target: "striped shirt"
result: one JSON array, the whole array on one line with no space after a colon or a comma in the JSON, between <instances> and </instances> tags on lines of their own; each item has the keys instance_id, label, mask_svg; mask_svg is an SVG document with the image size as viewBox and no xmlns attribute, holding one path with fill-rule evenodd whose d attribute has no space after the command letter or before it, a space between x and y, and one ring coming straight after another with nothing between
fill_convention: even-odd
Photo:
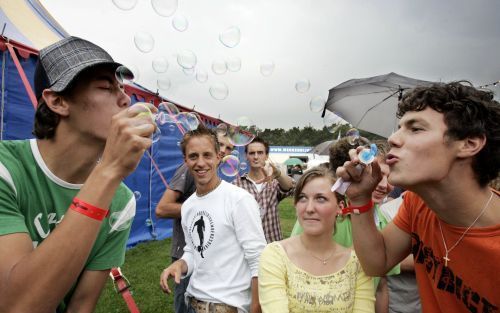
<instances>
[{"instance_id":1,"label":"striped shirt","mask_svg":"<svg viewBox=\"0 0 500 313\"><path fill-rule=\"evenodd\" d=\"M233 184L244 189L254 196L259 205L262 224L267 243L270 243L275 241L279 241L283 239L280 222L278 207L279 202L293 193L293 188L287 191L282 190L277 179L264 183L260 192L257 189L254 182L248 177L248 173L246 173L233 181Z\"/></svg>"}]
</instances>

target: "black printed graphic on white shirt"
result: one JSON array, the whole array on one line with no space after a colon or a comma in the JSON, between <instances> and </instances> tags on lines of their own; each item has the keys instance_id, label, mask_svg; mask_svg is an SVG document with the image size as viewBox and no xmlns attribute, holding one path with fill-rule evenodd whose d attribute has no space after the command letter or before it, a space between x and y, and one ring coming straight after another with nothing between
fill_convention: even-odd
<instances>
[{"instance_id":1,"label":"black printed graphic on white shirt","mask_svg":"<svg viewBox=\"0 0 500 313\"><path fill-rule=\"evenodd\" d=\"M203 252L207 250L213 241L214 237L214 225L213 220L209 213L204 210L197 212L192 221L190 228L189 227L190 234L189 236L194 247L197 252L199 252L201 257L204 258Z\"/></svg>"}]
</instances>

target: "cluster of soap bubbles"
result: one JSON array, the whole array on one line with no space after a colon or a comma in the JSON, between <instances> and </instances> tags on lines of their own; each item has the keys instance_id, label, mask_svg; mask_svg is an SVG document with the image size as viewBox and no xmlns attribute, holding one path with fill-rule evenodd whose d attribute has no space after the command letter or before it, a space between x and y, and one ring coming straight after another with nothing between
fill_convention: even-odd
<instances>
[{"instance_id":1,"label":"cluster of soap bubbles","mask_svg":"<svg viewBox=\"0 0 500 313\"><path fill-rule=\"evenodd\" d=\"M178 8L178 0L151 0L151 5L155 13L162 17L172 17L172 25L174 29L180 32L186 31L189 26L189 21L185 16L177 12ZM184 72L188 75L196 76L198 82L203 83L208 80L208 75L205 70L196 68L197 62L196 55L191 51L185 50L177 53L177 62L182 68ZM232 55L225 58L217 58L212 61L211 69L217 75L222 75L228 71L237 72L241 69L242 63L241 59L237 56ZM233 25L220 32L218 38L220 43L227 48L234 48L238 46L241 40L241 32L239 27ZM134 33L134 43L137 49L143 53L149 53L153 51L155 47L155 39L148 31L141 30ZM218 81L210 85L209 92L212 97L217 100L222 100L226 99L229 93L227 85L223 82ZM261 60L260 67L260 74L266 77L272 75L276 66L272 59ZM118 9L126 11L131 10L137 5L138 0L111 0ZM153 61L153 70L157 73L165 73L168 68L168 61L162 57ZM167 90L171 88L171 82L169 78L164 77L157 79L157 87L161 90ZM310 87L308 79L298 81L296 85L296 90L300 93L304 93L308 91ZM133 70L135 74L136 72L138 77L138 71Z\"/></svg>"},{"instance_id":2,"label":"cluster of soap bubbles","mask_svg":"<svg viewBox=\"0 0 500 313\"><path fill-rule=\"evenodd\" d=\"M245 126L239 125L235 125L237 126L232 125L228 126L227 124L222 123L217 126L216 131L228 137L229 142L237 147L244 146L248 145L256 136L249 130L247 130Z\"/></svg>"},{"instance_id":3,"label":"cluster of soap bubbles","mask_svg":"<svg viewBox=\"0 0 500 313\"><path fill-rule=\"evenodd\" d=\"M137 117L140 118L150 118L153 123L157 126L152 136L153 143L158 142L162 134L160 129L168 129L169 132L173 132L177 128L183 134L186 132L197 129L200 122L199 118L195 113L185 112L179 112L179 109L174 104L167 102L163 102L158 105L158 109L156 113L153 113L150 108L150 104L142 102L137 102L131 107L134 111L138 112Z\"/></svg>"},{"instance_id":4,"label":"cluster of soap bubbles","mask_svg":"<svg viewBox=\"0 0 500 313\"><path fill-rule=\"evenodd\" d=\"M226 176L231 177L238 175L239 171L245 171L248 167L246 162L242 161L241 163L239 159L239 154L238 150L234 150L230 155L228 155L223 158L219 167L220 171Z\"/></svg>"},{"instance_id":5,"label":"cluster of soap bubbles","mask_svg":"<svg viewBox=\"0 0 500 313\"><path fill-rule=\"evenodd\" d=\"M178 0L151 0L151 5L155 13L162 17L171 17L172 28L180 32L185 32L189 26L189 22L187 18L178 12ZM199 67L197 57L193 51L187 50L183 50L176 53L177 62L187 76L194 76L198 82L203 83L207 82L209 78L206 70ZM223 57L217 57L213 59L211 65L206 66L217 76L223 75L228 72L239 72L242 66L242 62L241 58L235 55ZM233 25L219 32L218 39L220 44L227 48L233 49L240 44L242 38L240 27ZM134 43L137 49L143 53L149 53L153 51L155 47L155 39L148 31L140 30L135 33L134 38ZM229 94L229 90L228 86L224 81L214 80L210 85L208 89L210 96L216 100L224 100L228 98ZM273 59L262 59L260 62L260 74L265 77L271 76L275 72L276 65ZM159 74L166 73L168 69L168 60L163 57L159 57L153 60L152 65L154 71ZM298 94L307 94L311 87L311 82L306 78L300 78L295 83L295 89ZM132 10L136 5L139 0L112 0L115 6L122 10ZM309 105L313 112L319 112L324 108L325 100L319 96L315 96L310 101ZM169 77L157 77L157 88L163 91L170 90L172 83ZM139 75L138 70L133 70L134 74Z\"/></svg>"},{"instance_id":6,"label":"cluster of soap bubbles","mask_svg":"<svg viewBox=\"0 0 500 313\"><path fill-rule=\"evenodd\" d=\"M255 126L249 117L241 117L237 119L237 125L228 125L224 123L219 124L216 129L217 133L227 136L229 141L236 147L246 146L256 137L251 131ZM233 177L238 175L239 171L245 171L248 166L246 162L240 162L239 157L239 152L235 149L231 154L224 157L221 162L219 169L224 176Z\"/></svg>"},{"instance_id":7,"label":"cluster of soap bubbles","mask_svg":"<svg viewBox=\"0 0 500 313\"><path fill-rule=\"evenodd\" d=\"M143 117L150 118L157 126L152 138L153 143L158 141L161 135L160 127L168 123L167 128L171 132L175 131L176 126L182 134L188 131L193 130L198 128L200 121L199 117L195 113L185 112L180 112L175 104L168 102L163 102L158 105L158 109L156 113L153 113L150 109L150 104L143 102L138 102L133 105L133 110L138 112L137 117ZM124 66L119 66L115 72L116 79L121 83L133 81L134 75L130 69ZM156 65L162 67L168 67L168 63L166 64L159 60ZM165 85L171 81L164 81ZM160 79L158 83L160 87Z\"/></svg>"},{"instance_id":8,"label":"cluster of soap bubbles","mask_svg":"<svg viewBox=\"0 0 500 313\"><path fill-rule=\"evenodd\" d=\"M163 102L158 105L157 121L160 126L167 125L169 130L174 131L176 126L182 134L183 134L189 131L197 129L200 123L200 118L196 113L190 112L180 112L176 105L172 103L168 102Z\"/></svg>"}]
</instances>

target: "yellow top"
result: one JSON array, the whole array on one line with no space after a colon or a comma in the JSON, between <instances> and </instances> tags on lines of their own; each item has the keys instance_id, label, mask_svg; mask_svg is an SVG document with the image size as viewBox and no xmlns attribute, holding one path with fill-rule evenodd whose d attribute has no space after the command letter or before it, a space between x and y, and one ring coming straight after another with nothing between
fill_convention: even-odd
<instances>
[{"instance_id":1,"label":"yellow top","mask_svg":"<svg viewBox=\"0 0 500 313\"><path fill-rule=\"evenodd\" d=\"M292 313L313 312L317 313L346 312L374 312L375 299L372 278L365 275L354 251L344 267L335 273L319 276L312 275L293 264L282 247L278 242L273 242L264 249L261 255L259 267L259 298L263 313L279 313L288 312Z\"/></svg>"}]
</instances>

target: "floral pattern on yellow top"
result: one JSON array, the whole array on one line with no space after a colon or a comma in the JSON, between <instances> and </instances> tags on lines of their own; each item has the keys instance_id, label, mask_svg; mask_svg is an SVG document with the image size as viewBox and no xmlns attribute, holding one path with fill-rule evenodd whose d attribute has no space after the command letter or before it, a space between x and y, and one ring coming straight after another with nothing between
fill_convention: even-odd
<instances>
[{"instance_id":1,"label":"floral pattern on yellow top","mask_svg":"<svg viewBox=\"0 0 500 313\"><path fill-rule=\"evenodd\" d=\"M277 241L268 245L261 255L259 274L259 297L263 312L276 313L288 312L292 313L307 312L329 313L334 312L374 312L374 293L372 279L364 274L354 250L343 268L336 272L331 274L320 276L313 275L296 266L288 257L284 249Z\"/></svg>"}]
</instances>

